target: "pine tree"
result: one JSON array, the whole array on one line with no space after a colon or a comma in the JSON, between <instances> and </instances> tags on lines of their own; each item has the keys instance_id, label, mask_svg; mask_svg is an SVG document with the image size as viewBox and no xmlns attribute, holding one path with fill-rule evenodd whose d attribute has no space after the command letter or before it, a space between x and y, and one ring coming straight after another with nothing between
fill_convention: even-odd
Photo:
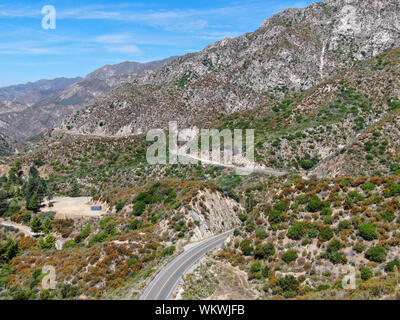
<instances>
[{"instance_id":1,"label":"pine tree","mask_svg":"<svg viewBox=\"0 0 400 320\"><path fill-rule=\"evenodd\" d=\"M80 188L76 180L73 180L71 184L71 187L69 192L69 196L72 197L79 197L80 195Z\"/></svg>"},{"instance_id":2,"label":"pine tree","mask_svg":"<svg viewBox=\"0 0 400 320\"><path fill-rule=\"evenodd\" d=\"M19 248L18 243L14 240L10 238L5 242L0 244L0 265L3 263L7 263L19 253Z\"/></svg>"},{"instance_id":3,"label":"pine tree","mask_svg":"<svg viewBox=\"0 0 400 320\"><path fill-rule=\"evenodd\" d=\"M46 218L43 223L42 226L42 230L47 234L51 233L51 232L53 229L52 220L50 218Z\"/></svg>"},{"instance_id":4,"label":"pine tree","mask_svg":"<svg viewBox=\"0 0 400 320\"><path fill-rule=\"evenodd\" d=\"M0 191L0 216L4 215L8 210L9 206L8 201L8 195L5 191L1 190Z\"/></svg>"},{"instance_id":5,"label":"pine tree","mask_svg":"<svg viewBox=\"0 0 400 320\"><path fill-rule=\"evenodd\" d=\"M28 200L26 206L27 209L35 212L39 210L40 208L40 202L41 204L39 197L37 193L34 193Z\"/></svg>"},{"instance_id":6,"label":"pine tree","mask_svg":"<svg viewBox=\"0 0 400 320\"><path fill-rule=\"evenodd\" d=\"M30 166L29 175L32 178L37 178L39 177L39 173L35 166L32 166L31 168Z\"/></svg>"},{"instance_id":7,"label":"pine tree","mask_svg":"<svg viewBox=\"0 0 400 320\"><path fill-rule=\"evenodd\" d=\"M41 219L37 216L35 216L32 221L31 224L31 228L32 232L36 233L40 233L42 230L42 223Z\"/></svg>"}]
</instances>

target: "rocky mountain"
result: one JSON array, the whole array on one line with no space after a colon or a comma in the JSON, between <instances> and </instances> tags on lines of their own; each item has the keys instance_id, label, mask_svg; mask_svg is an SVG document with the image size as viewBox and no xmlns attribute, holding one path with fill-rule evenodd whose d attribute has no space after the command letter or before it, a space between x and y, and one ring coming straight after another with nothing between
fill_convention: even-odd
<instances>
[{"instance_id":1,"label":"rocky mountain","mask_svg":"<svg viewBox=\"0 0 400 320\"><path fill-rule=\"evenodd\" d=\"M82 80L81 76L76 78L59 78L51 80L41 80L34 82L29 82L26 84L15 85L7 87L0 88L0 99L3 103L9 101L16 101L28 104L37 102L44 98L68 87Z\"/></svg>"},{"instance_id":2,"label":"rocky mountain","mask_svg":"<svg viewBox=\"0 0 400 320\"><path fill-rule=\"evenodd\" d=\"M267 20L256 32L210 45L201 52L183 56L169 62L157 71L115 76L104 79L83 80L66 89L59 103L69 106L76 104L94 87L113 88L104 96L90 103L65 121L61 130L49 130L17 144L19 155L1 160L0 179L3 190L2 216L8 223L29 229L38 220L44 228L52 226L52 233L43 238L17 236L20 229L0 228L0 245L6 248L19 248L6 257L7 266L0 266L3 282L0 299L130 299L138 297L154 274L164 267L172 254L179 254L183 246L230 229L235 230L221 247L207 255L182 279L177 298L194 299L399 299L397 268L400 268L400 85L399 10L398 1L380 0L326 0L302 10L289 9ZM255 172L247 176L236 175L234 169L202 163L191 165L177 164L149 165L145 155L149 144L141 133L150 127L166 126L168 120L178 120L183 124L226 128L255 128L255 154L257 163L288 172L282 176L271 176L273 170ZM103 217L71 220L56 206L47 208L61 218L44 211L47 201L37 200L45 188L50 196L90 196L108 210ZM38 270L50 264L57 269L57 290L40 290ZM343 285L350 275L355 281L356 288L347 291ZM10 146L14 143L0 134L0 146ZM106 68L98 73L110 75L114 72Z\"/></svg>"},{"instance_id":3,"label":"rocky mountain","mask_svg":"<svg viewBox=\"0 0 400 320\"><path fill-rule=\"evenodd\" d=\"M288 93L284 100L276 101L273 107L267 105L248 111L241 112L216 120L214 126L220 128L245 128L250 126L255 129L256 143L256 159L267 166L308 174L315 174L319 176L335 176L373 174L377 171L389 175L392 167L400 157L400 150L398 144L398 116L400 105L400 49L391 49L381 54L357 63L354 67L344 70L337 75L301 93Z\"/></svg>"},{"instance_id":4,"label":"rocky mountain","mask_svg":"<svg viewBox=\"0 0 400 320\"><path fill-rule=\"evenodd\" d=\"M210 45L200 52L179 57L156 72L125 83L117 87L101 99L95 101L63 122L62 128L81 134L108 135L126 135L143 132L152 127L166 127L169 120L177 120L183 125L206 125L215 118L216 114L227 114L255 108L261 105L273 104L276 97L282 97L288 92L298 92L308 89L365 59L376 55L396 46L400 38L400 11L398 2L391 0L345 0L328 0L320 3L314 3L305 9L288 9L266 20L258 30L233 39L226 39Z\"/></svg>"},{"instance_id":5,"label":"rocky mountain","mask_svg":"<svg viewBox=\"0 0 400 320\"><path fill-rule=\"evenodd\" d=\"M165 64L175 59L177 57L171 57L166 59L144 63L132 62L126 61L122 63L113 65L107 65L94 71L86 76L85 76L84 80L105 80L117 75L121 76L122 75L127 75L135 73L138 74L142 74L149 70L156 70L160 68Z\"/></svg>"},{"instance_id":6,"label":"rocky mountain","mask_svg":"<svg viewBox=\"0 0 400 320\"><path fill-rule=\"evenodd\" d=\"M146 63L126 62L112 66L108 65L97 70L89 74L84 78L46 80L15 86L0 89L0 132L19 140L28 138L43 131L54 127L60 124L64 117L79 109L84 105L95 99L100 97L109 91L114 87L128 80L160 68L161 66L174 58L172 57L168 59Z\"/></svg>"},{"instance_id":7,"label":"rocky mountain","mask_svg":"<svg viewBox=\"0 0 400 320\"><path fill-rule=\"evenodd\" d=\"M7 156L11 155L14 151L14 149L13 142L7 137L1 134L0 135L0 156Z\"/></svg>"}]
</instances>

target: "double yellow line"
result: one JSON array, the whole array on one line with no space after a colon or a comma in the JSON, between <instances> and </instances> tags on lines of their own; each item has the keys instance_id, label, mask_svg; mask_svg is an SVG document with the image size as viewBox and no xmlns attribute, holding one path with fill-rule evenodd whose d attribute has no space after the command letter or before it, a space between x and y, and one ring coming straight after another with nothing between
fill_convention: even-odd
<instances>
[{"instance_id":1,"label":"double yellow line","mask_svg":"<svg viewBox=\"0 0 400 320\"><path fill-rule=\"evenodd\" d=\"M222 240L221 239L217 239L219 240L214 241L210 244L205 247L198 252L196 252L179 265L175 270L170 276L164 284L160 289L157 294L155 298L156 301L160 295L162 291L171 279L178 271L181 267L196 255L200 253L201 251L205 250L210 247L214 245L218 242Z\"/></svg>"}]
</instances>

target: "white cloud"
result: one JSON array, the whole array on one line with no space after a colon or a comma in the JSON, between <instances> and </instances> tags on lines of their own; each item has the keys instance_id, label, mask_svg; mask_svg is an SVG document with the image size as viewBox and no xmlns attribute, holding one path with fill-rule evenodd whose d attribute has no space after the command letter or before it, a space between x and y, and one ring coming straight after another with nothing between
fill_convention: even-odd
<instances>
[{"instance_id":1,"label":"white cloud","mask_svg":"<svg viewBox=\"0 0 400 320\"><path fill-rule=\"evenodd\" d=\"M103 35L95 37L93 41L96 42L101 43L114 44L121 43L125 43L131 40L131 36L127 34L112 34L108 35Z\"/></svg>"},{"instance_id":2,"label":"white cloud","mask_svg":"<svg viewBox=\"0 0 400 320\"><path fill-rule=\"evenodd\" d=\"M109 51L119 53L132 54L136 54L141 52L139 48L140 47L138 47L134 45L125 45L127 46L122 46L109 48Z\"/></svg>"}]
</instances>

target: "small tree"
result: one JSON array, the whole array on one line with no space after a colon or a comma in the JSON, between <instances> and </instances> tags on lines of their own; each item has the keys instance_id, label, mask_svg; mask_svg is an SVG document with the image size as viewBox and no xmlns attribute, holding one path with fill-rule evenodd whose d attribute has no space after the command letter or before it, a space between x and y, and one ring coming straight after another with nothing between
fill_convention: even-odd
<instances>
[{"instance_id":1,"label":"small tree","mask_svg":"<svg viewBox=\"0 0 400 320\"><path fill-rule=\"evenodd\" d=\"M54 249L55 247L55 239L53 236L49 235L44 239L42 236L39 240L37 245L38 249Z\"/></svg>"},{"instance_id":2,"label":"small tree","mask_svg":"<svg viewBox=\"0 0 400 320\"><path fill-rule=\"evenodd\" d=\"M0 265L4 263L7 263L16 256L19 252L19 248L18 243L14 240L10 238L5 242L0 244Z\"/></svg>"},{"instance_id":3,"label":"small tree","mask_svg":"<svg viewBox=\"0 0 400 320\"><path fill-rule=\"evenodd\" d=\"M8 201L8 195L5 191L1 190L0 191L0 216L4 215L8 210L9 206Z\"/></svg>"},{"instance_id":4,"label":"small tree","mask_svg":"<svg viewBox=\"0 0 400 320\"><path fill-rule=\"evenodd\" d=\"M70 188L69 193L68 193L70 197L78 197L82 194L81 193L79 185L75 179L74 179L71 184Z\"/></svg>"},{"instance_id":5,"label":"small tree","mask_svg":"<svg viewBox=\"0 0 400 320\"><path fill-rule=\"evenodd\" d=\"M46 218L43 223L42 226L42 230L47 234L51 233L53 229L53 223L51 219L50 218Z\"/></svg>"},{"instance_id":6,"label":"small tree","mask_svg":"<svg viewBox=\"0 0 400 320\"><path fill-rule=\"evenodd\" d=\"M35 216L32 221L31 224L31 226L32 232L36 233L40 233L42 230L42 223L41 219L37 216Z\"/></svg>"},{"instance_id":7,"label":"small tree","mask_svg":"<svg viewBox=\"0 0 400 320\"><path fill-rule=\"evenodd\" d=\"M31 211L37 212L40 208L40 201L39 197L37 193L34 193L27 201L27 202L26 206L28 210L33 210Z\"/></svg>"}]
</instances>

